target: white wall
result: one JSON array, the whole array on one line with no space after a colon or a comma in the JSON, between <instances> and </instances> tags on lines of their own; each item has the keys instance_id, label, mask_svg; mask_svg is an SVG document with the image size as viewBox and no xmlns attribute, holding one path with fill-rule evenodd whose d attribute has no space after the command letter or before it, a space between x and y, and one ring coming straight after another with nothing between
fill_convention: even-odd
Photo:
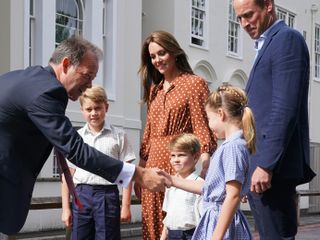
<instances>
[{"instance_id":1,"label":"white wall","mask_svg":"<svg viewBox=\"0 0 320 240\"><path fill-rule=\"evenodd\" d=\"M152 32L158 30L163 30L168 32L173 33L175 24L174 19L174 3L179 1L179 3L186 0L174 0L176 1L168 0L163 0L159 1L155 0L142 0L142 12L143 16L142 21L142 41Z\"/></svg>"}]
</instances>

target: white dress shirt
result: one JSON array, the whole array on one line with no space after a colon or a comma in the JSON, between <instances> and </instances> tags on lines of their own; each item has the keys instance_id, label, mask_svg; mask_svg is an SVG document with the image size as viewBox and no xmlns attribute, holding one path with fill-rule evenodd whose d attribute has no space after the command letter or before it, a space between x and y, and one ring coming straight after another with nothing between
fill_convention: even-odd
<instances>
[{"instance_id":1,"label":"white dress shirt","mask_svg":"<svg viewBox=\"0 0 320 240\"><path fill-rule=\"evenodd\" d=\"M136 158L131 146L128 140L127 135L124 130L113 126L107 123L106 122L104 128L98 133L92 133L88 127L88 124L77 131L82 137L85 143L95 148L101 152L116 159L123 161L125 163L115 183L111 183L105 179L97 175L80 168L68 161L69 167L77 169L76 170L73 177L74 184L79 184L102 185L118 184L124 187L128 185L134 173L135 169L135 165L127 163L132 161Z\"/></svg>"},{"instance_id":2,"label":"white dress shirt","mask_svg":"<svg viewBox=\"0 0 320 240\"><path fill-rule=\"evenodd\" d=\"M201 210L201 195L196 194L185 191L174 187L166 188L165 196L163 204L163 209L166 213L166 216L163 222L166 227L171 230L189 230L196 227L198 222L200 218ZM200 178L194 171L185 179L194 180Z\"/></svg>"}]
</instances>

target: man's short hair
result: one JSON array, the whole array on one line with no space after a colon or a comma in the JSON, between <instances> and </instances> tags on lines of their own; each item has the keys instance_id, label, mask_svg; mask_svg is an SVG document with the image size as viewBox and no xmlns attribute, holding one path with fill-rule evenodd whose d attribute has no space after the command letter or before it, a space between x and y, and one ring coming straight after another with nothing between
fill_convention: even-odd
<instances>
[{"instance_id":1,"label":"man's short hair","mask_svg":"<svg viewBox=\"0 0 320 240\"><path fill-rule=\"evenodd\" d=\"M255 4L259 6L260 8L264 8L265 6L265 0L255 0ZM271 0L271 1L274 6L274 0Z\"/></svg>"},{"instance_id":2,"label":"man's short hair","mask_svg":"<svg viewBox=\"0 0 320 240\"><path fill-rule=\"evenodd\" d=\"M98 60L102 59L103 54L101 49L100 49L96 46L90 42L80 37L76 36L71 37L64 40L57 46L50 59L49 62L54 64L58 64L62 62L63 58L64 58L66 57L70 59L72 65L75 66L79 65L80 62L83 56L89 51L90 51L95 54Z\"/></svg>"}]
</instances>

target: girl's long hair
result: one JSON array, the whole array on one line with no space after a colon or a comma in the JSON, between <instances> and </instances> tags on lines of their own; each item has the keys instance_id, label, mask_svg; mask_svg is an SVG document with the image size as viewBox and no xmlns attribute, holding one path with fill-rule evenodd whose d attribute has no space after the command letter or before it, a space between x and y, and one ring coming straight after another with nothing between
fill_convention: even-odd
<instances>
[{"instance_id":1,"label":"girl's long hair","mask_svg":"<svg viewBox=\"0 0 320 240\"><path fill-rule=\"evenodd\" d=\"M251 109L247 106L248 100L246 95L244 91L237 87L225 84L219 87L216 91L211 93L208 98L205 104L208 107L215 110L215 109L222 108L227 112L230 118L239 123L241 128L250 153L252 154L256 152L256 133L255 122L253 114Z\"/></svg>"}]
</instances>

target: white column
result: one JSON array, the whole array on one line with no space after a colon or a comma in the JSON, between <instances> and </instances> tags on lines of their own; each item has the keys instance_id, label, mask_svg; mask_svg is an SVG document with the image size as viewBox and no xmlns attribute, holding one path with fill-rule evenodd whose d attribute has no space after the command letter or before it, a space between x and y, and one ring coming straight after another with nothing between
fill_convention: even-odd
<instances>
[{"instance_id":1,"label":"white column","mask_svg":"<svg viewBox=\"0 0 320 240\"><path fill-rule=\"evenodd\" d=\"M55 0L45 0L47 1L39 0L35 0L35 22L36 20L35 29L36 34L35 39L35 64L46 66L55 48L55 14L56 4Z\"/></svg>"}]
</instances>

